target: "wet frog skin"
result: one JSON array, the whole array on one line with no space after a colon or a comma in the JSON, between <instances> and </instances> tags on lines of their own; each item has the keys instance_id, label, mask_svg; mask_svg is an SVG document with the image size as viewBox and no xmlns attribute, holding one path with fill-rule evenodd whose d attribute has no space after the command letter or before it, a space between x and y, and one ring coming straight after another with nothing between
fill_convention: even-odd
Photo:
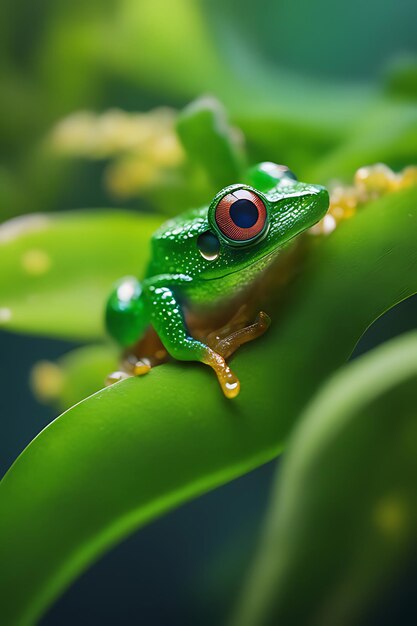
<instances>
[{"instance_id":1,"label":"wet frog skin","mask_svg":"<svg viewBox=\"0 0 417 626\"><path fill-rule=\"evenodd\" d=\"M106 310L106 326L109 333L123 348L128 349L154 330L162 343L164 349L175 359L205 363L215 371L226 398L234 398L239 392L241 384L225 360L241 345L263 334L269 325L269 318L261 311L252 325L243 326L239 309L233 310L234 303L242 299L256 281L262 280L262 274L289 241L318 222L325 214L329 205L328 191L322 186L298 182L288 168L265 161L248 170L244 183L238 183L220 190L208 207L188 211L167 222L153 235L151 243L151 258L146 275L142 280L132 277L121 279L108 299ZM199 321L217 318L223 311L230 311L232 320L216 333L211 333L204 337L197 330ZM146 373L150 368L150 360L132 361L130 371L134 374ZM111 383L126 375L119 372L111 376ZM159 355L162 361L165 352L159 348ZM154 356L154 362L158 362L158 349Z\"/></svg>"}]
</instances>

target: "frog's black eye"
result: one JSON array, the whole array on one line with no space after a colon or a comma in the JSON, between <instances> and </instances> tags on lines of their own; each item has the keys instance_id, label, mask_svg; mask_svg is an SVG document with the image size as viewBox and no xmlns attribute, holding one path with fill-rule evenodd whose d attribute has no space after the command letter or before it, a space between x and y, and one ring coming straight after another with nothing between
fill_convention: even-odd
<instances>
[{"instance_id":1,"label":"frog's black eye","mask_svg":"<svg viewBox=\"0 0 417 626\"><path fill-rule=\"evenodd\" d=\"M206 231L199 236L197 240L197 245L199 249L201 256L207 260L213 261L218 258L220 251L220 243L218 239L215 234L210 231Z\"/></svg>"},{"instance_id":2,"label":"frog's black eye","mask_svg":"<svg viewBox=\"0 0 417 626\"><path fill-rule=\"evenodd\" d=\"M215 212L215 219L218 226L221 231L226 238L237 243L251 240L255 238L263 232L265 228L267 217L267 211L263 201L255 192L245 189L239 189L228 194L221 199L217 205Z\"/></svg>"}]
</instances>

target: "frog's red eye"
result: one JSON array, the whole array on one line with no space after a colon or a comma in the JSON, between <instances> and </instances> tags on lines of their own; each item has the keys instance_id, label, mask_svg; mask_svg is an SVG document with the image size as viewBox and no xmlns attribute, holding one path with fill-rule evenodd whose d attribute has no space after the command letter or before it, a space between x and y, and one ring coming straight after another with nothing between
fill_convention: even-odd
<instances>
[{"instance_id":1,"label":"frog's red eye","mask_svg":"<svg viewBox=\"0 0 417 626\"><path fill-rule=\"evenodd\" d=\"M267 217L267 213L265 205L262 199L252 191L244 189L240 189L232 192L223 197L219 202L215 211L215 219L218 226L225 237L236 242L242 242L250 240L258 236L264 229Z\"/></svg>"}]
</instances>

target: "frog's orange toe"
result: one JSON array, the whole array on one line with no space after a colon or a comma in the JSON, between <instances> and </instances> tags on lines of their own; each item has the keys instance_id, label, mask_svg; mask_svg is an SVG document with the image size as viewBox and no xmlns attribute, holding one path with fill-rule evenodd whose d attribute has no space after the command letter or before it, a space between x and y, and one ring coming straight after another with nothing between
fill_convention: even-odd
<instances>
[{"instance_id":1,"label":"frog's orange toe","mask_svg":"<svg viewBox=\"0 0 417 626\"><path fill-rule=\"evenodd\" d=\"M123 371L115 371L108 375L105 382L106 386L111 386L111 385L127 378L129 378L129 374Z\"/></svg>"},{"instance_id":2,"label":"frog's orange toe","mask_svg":"<svg viewBox=\"0 0 417 626\"><path fill-rule=\"evenodd\" d=\"M255 320L255 324L256 324L258 328L258 332L257 336L262 334L270 327L271 323L271 319L268 314L263 311L260 311L257 315Z\"/></svg>"},{"instance_id":3,"label":"frog's orange toe","mask_svg":"<svg viewBox=\"0 0 417 626\"><path fill-rule=\"evenodd\" d=\"M201 360L212 368L215 372L224 394L227 398L231 399L237 396L240 390L240 383L238 379L227 364L224 358L219 354L207 347Z\"/></svg>"},{"instance_id":4,"label":"frog's orange toe","mask_svg":"<svg viewBox=\"0 0 417 626\"><path fill-rule=\"evenodd\" d=\"M233 399L239 394L240 390L240 382L239 380L230 369L227 365L223 371L217 373L219 382L222 388L224 395L229 399Z\"/></svg>"},{"instance_id":5,"label":"frog's orange toe","mask_svg":"<svg viewBox=\"0 0 417 626\"><path fill-rule=\"evenodd\" d=\"M228 399L232 399L236 397L240 392L240 383L238 379L235 379L234 382L226 382L222 387L224 394Z\"/></svg>"},{"instance_id":6,"label":"frog's orange toe","mask_svg":"<svg viewBox=\"0 0 417 626\"><path fill-rule=\"evenodd\" d=\"M148 359L141 359L143 360L138 360L135 364L133 368L133 372L134 376L142 376L148 373L151 369L151 365Z\"/></svg>"}]
</instances>

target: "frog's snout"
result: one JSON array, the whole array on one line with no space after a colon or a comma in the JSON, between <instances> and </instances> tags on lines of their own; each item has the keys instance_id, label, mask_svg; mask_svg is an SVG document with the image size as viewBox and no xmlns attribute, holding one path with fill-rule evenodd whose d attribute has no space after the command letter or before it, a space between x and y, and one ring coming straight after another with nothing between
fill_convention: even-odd
<instances>
[{"instance_id":1,"label":"frog's snout","mask_svg":"<svg viewBox=\"0 0 417 626\"><path fill-rule=\"evenodd\" d=\"M328 190L323 186L315 185L317 191L311 195L311 216L314 220L313 225L318 221L324 217L328 210L330 201L329 196Z\"/></svg>"},{"instance_id":2,"label":"frog's snout","mask_svg":"<svg viewBox=\"0 0 417 626\"><path fill-rule=\"evenodd\" d=\"M299 232L313 226L323 218L327 212L329 207L329 195L328 191L324 186L318 185L313 185L311 191L300 198L301 202L297 214L296 220L301 228L300 228Z\"/></svg>"},{"instance_id":3,"label":"frog's snout","mask_svg":"<svg viewBox=\"0 0 417 626\"><path fill-rule=\"evenodd\" d=\"M298 195L294 195L290 199L286 198L277 205L272 216L272 225L271 232L273 240L278 234L279 243L284 243L300 233L313 226L323 218L327 211L329 206L329 194L325 187L318 185L306 185Z\"/></svg>"}]
</instances>

